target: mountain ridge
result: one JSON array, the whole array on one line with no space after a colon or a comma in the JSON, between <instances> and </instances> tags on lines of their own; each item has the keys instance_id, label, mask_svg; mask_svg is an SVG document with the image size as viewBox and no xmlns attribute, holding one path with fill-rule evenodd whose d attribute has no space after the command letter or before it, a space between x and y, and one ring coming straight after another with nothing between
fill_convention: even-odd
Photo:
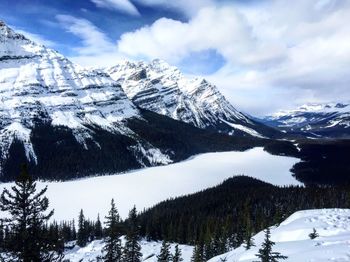
<instances>
[{"instance_id":1,"label":"mountain ridge","mask_svg":"<svg viewBox=\"0 0 350 262\"><path fill-rule=\"evenodd\" d=\"M286 132L301 134L308 137L319 138L350 138L350 102L333 102L331 103L317 103L302 105L296 109L290 110L280 111L270 116L265 117L261 121L265 124L278 128Z\"/></svg>"},{"instance_id":2,"label":"mountain ridge","mask_svg":"<svg viewBox=\"0 0 350 262\"><path fill-rule=\"evenodd\" d=\"M35 43L24 36L15 32L1 21L0 29L0 181L12 181L18 173L20 163L27 163L32 174L36 178L61 180L91 175L116 173L147 166L166 164L185 159L192 155L211 151L242 150L257 146L263 146L267 140L242 132L229 136L217 132L218 130L202 129L144 109L130 100L121 85L110 77L106 72L98 69L87 69L73 63L58 52ZM191 90L198 94L197 90Z\"/></svg>"},{"instance_id":3,"label":"mountain ridge","mask_svg":"<svg viewBox=\"0 0 350 262\"><path fill-rule=\"evenodd\" d=\"M111 77L121 85L127 95L137 106L190 124L198 127L234 135L256 136L262 138L280 135L277 130L262 125L233 107L220 92L217 87L201 77L191 78L184 76L178 68L174 67L159 59L156 59L148 63L124 61L105 70Z\"/></svg>"}]
</instances>

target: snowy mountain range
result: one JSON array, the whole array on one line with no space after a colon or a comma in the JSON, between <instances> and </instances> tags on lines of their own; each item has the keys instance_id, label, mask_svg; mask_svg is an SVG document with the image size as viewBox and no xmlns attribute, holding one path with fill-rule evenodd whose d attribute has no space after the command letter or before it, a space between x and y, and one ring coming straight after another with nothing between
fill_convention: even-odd
<instances>
[{"instance_id":1,"label":"snowy mountain range","mask_svg":"<svg viewBox=\"0 0 350 262\"><path fill-rule=\"evenodd\" d=\"M202 78L187 78L182 74L178 68L172 66L161 60L154 60L149 63L142 62L134 63L126 61L108 69L107 73L121 85L127 95L137 106L193 125L200 128L203 128L230 134L249 135L259 137L268 137L279 134L277 131L259 124L249 117L240 112L231 105L219 91L217 87L206 80Z\"/></svg>"},{"instance_id":2,"label":"snowy mountain range","mask_svg":"<svg viewBox=\"0 0 350 262\"><path fill-rule=\"evenodd\" d=\"M259 138L275 134L275 130L258 123L239 112L221 95L217 88L204 80L188 80L176 69L159 60L154 61L149 64L125 62L107 70L88 69L78 66L57 52L32 41L8 27L4 22L0 22L0 176L6 180L18 173L18 163L29 163L33 175L47 178L46 173L55 178L78 176L121 171L154 165L165 164L183 159L196 153L234 149L239 143L235 140L215 134L211 131L223 132L242 137ZM182 124L171 119L179 120L192 125ZM210 129L208 132L191 126ZM249 141L249 148L255 144Z\"/></svg>"},{"instance_id":3,"label":"snowy mountain range","mask_svg":"<svg viewBox=\"0 0 350 262\"><path fill-rule=\"evenodd\" d=\"M304 105L294 110L282 111L276 113L263 119L262 122L271 126L279 128L290 133L295 133L317 138L321 137L340 138L346 138L350 137L350 103L327 103L325 104L310 104Z\"/></svg>"}]
</instances>

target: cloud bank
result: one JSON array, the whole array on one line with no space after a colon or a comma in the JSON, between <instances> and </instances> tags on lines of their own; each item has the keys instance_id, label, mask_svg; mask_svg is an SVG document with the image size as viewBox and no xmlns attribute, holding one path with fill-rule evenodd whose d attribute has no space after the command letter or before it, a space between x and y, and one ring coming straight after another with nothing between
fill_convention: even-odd
<instances>
[{"instance_id":1,"label":"cloud bank","mask_svg":"<svg viewBox=\"0 0 350 262\"><path fill-rule=\"evenodd\" d=\"M266 112L285 106L294 106L299 103L338 100L341 94L350 97L349 85L350 81L350 29L349 25L350 10L349 1L322 0L318 1L305 0L292 1L281 0L267 2L259 6L245 7L230 5L204 7L186 23L162 17L151 25L143 27L135 31L123 34L118 42L118 51L128 57L148 59L161 58L175 64L180 64L182 60L194 52L209 50L215 50L226 59L226 64L218 72L207 77L218 84L233 101L244 109L256 113ZM268 105L268 97L280 100L272 105ZM249 93L250 97L255 94L256 105L251 106L251 97L246 98Z\"/></svg>"}]
</instances>

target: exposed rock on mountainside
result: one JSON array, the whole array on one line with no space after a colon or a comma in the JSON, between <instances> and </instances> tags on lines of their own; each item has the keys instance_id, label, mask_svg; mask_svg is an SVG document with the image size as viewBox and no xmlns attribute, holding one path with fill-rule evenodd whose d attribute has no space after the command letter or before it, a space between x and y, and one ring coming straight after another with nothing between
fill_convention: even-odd
<instances>
[{"instance_id":1,"label":"exposed rock on mountainside","mask_svg":"<svg viewBox=\"0 0 350 262\"><path fill-rule=\"evenodd\" d=\"M267 117L263 119L263 122L268 125L279 128L287 132L306 135L312 137L346 138L350 137L350 103L329 103L327 104L310 104L304 105L294 110L282 111Z\"/></svg>"},{"instance_id":2,"label":"exposed rock on mountainside","mask_svg":"<svg viewBox=\"0 0 350 262\"><path fill-rule=\"evenodd\" d=\"M278 132L261 124L256 122L233 107L218 90L216 86L201 78L190 79L185 77L177 68L169 65L165 62L161 60L154 60L149 63L140 62L134 63L126 61L106 70L110 74L112 78L120 83L127 95L137 106L193 125L197 127L236 135L240 135L260 137L268 137L276 135Z\"/></svg>"}]
</instances>

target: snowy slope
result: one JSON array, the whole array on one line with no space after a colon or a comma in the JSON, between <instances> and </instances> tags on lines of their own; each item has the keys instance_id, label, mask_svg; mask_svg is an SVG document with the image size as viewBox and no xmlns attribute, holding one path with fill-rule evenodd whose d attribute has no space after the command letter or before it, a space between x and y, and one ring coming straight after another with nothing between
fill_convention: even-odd
<instances>
[{"instance_id":1,"label":"snowy slope","mask_svg":"<svg viewBox=\"0 0 350 262\"><path fill-rule=\"evenodd\" d=\"M142 119L141 113L127 96L121 86L106 73L99 70L89 70L74 64L56 51L37 44L9 28L4 22L0 22L0 176L4 177L18 173L18 163L29 162L33 173L41 177L46 174L36 172L57 173L54 177L61 177L70 172L73 173L70 177L84 173L91 175L100 172L117 172L147 166L171 163L175 153L169 152L168 148L157 148L150 142L128 128L128 123ZM190 108L200 105L212 113L189 116L200 126L206 125L202 119L210 120L220 111L220 117L230 120L232 116L245 122L250 121L234 109L218 92L215 87L205 82L195 80L181 86L175 90L186 90L184 103L191 102ZM168 96L161 96L162 109L173 113L182 111L174 108ZM51 163L61 163L60 167L67 166L65 170L55 170ZM152 81L156 78L156 68L163 64L154 62ZM83 159L81 163L73 162L74 157L78 160ZM82 168L86 163L93 166ZM140 87L145 86L140 82Z\"/></svg>"},{"instance_id":2,"label":"snowy slope","mask_svg":"<svg viewBox=\"0 0 350 262\"><path fill-rule=\"evenodd\" d=\"M177 68L169 65L165 62L161 60L154 60L149 63L142 62L134 63L126 61L106 70L111 77L120 83L128 96L134 103L140 107L193 125L197 127L210 129L231 134L256 136L260 137L273 135L277 132L258 123L251 119L234 108L219 91L216 86L201 78L190 79L185 77ZM250 130L255 132L246 132Z\"/></svg>"},{"instance_id":3,"label":"snowy slope","mask_svg":"<svg viewBox=\"0 0 350 262\"><path fill-rule=\"evenodd\" d=\"M323 209L319 210L309 210L296 212L278 226L271 229L271 240L277 243L272 249L284 255L288 256L287 262L300 262L313 261L317 262L336 261L350 261L350 209ZM264 233L262 231L253 237L255 241L256 246L247 251L242 246L232 251L209 260L209 262L221 262L221 259L227 258L227 262L249 262L258 260L255 255L258 251L264 238ZM312 241L308 235L313 231L314 227L320 235Z\"/></svg>"},{"instance_id":4,"label":"snowy slope","mask_svg":"<svg viewBox=\"0 0 350 262\"><path fill-rule=\"evenodd\" d=\"M84 248L75 247L71 250L66 250L65 255L65 259L69 259L72 262L81 262L96 261L96 257L101 256L102 251L104 244L102 240L98 240L90 243ZM159 253L161 248L161 242L153 242L141 241L141 252L143 255L143 261L152 262L158 262L156 257ZM193 247L186 245L178 245L182 253L182 257L184 260L184 262L189 262L193 252ZM171 248L170 249L171 253L175 253L175 244L171 244ZM122 245L124 242L122 239Z\"/></svg>"},{"instance_id":5,"label":"snowy slope","mask_svg":"<svg viewBox=\"0 0 350 262\"><path fill-rule=\"evenodd\" d=\"M350 137L350 103L328 103L326 104L306 104L294 110L285 111L281 111L265 118L264 123L280 128L286 131L298 132L310 135L326 137Z\"/></svg>"},{"instance_id":6,"label":"snowy slope","mask_svg":"<svg viewBox=\"0 0 350 262\"><path fill-rule=\"evenodd\" d=\"M271 229L272 239L276 244L272 250L287 256L286 262L319 262L334 261L341 262L350 261L350 209L321 209L319 210L308 210L296 212L278 226ZM232 251L209 260L209 262L222 262L224 258L228 262L248 262L257 261L256 254L264 238L264 233L260 231L254 238L256 246L247 252L242 246ZM65 252L65 258L69 259L73 262L84 261L93 261L99 256L104 245L102 241L94 241L83 248L76 247ZM153 262L157 261L156 256L160 252L161 242L153 242L141 241L143 257L144 261ZM193 250L193 246L179 245L183 255L184 262L190 262ZM312 231L314 227L320 236L312 241L308 236ZM171 244L171 252L174 252L174 248L175 244Z\"/></svg>"},{"instance_id":7,"label":"snowy slope","mask_svg":"<svg viewBox=\"0 0 350 262\"><path fill-rule=\"evenodd\" d=\"M98 70L88 71L73 63L55 51L34 43L23 36L14 32L2 22L0 22L0 86L1 98L0 111L1 127L5 127L15 123L19 129L24 126L31 128L37 119L47 118L54 125L62 125L79 131L77 139L85 139L89 132L83 125L88 124L95 124L105 129L114 130L118 132L128 132L112 126L126 118L137 117L138 112L121 88L106 74Z\"/></svg>"},{"instance_id":8,"label":"snowy slope","mask_svg":"<svg viewBox=\"0 0 350 262\"><path fill-rule=\"evenodd\" d=\"M86 216L94 220L99 212L102 218L109 209L110 200L114 198L121 216L125 218L135 203L138 210L142 210L169 198L197 192L216 185L235 175L247 175L277 185L299 184L291 174L289 170L299 160L294 158L270 155L261 148L257 148L244 152L234 152L212 153L199 155L189 160L165 166L147 168L120 175L102 176L63 182L38 182L38 186L42 187L48 185L47 195L50 201L50 206L55 209L54 220L71 220L77 216L82 207ZM12 183L0 184L0 193L4 187L11 187Z\"/></svg>"}]
</instances>

